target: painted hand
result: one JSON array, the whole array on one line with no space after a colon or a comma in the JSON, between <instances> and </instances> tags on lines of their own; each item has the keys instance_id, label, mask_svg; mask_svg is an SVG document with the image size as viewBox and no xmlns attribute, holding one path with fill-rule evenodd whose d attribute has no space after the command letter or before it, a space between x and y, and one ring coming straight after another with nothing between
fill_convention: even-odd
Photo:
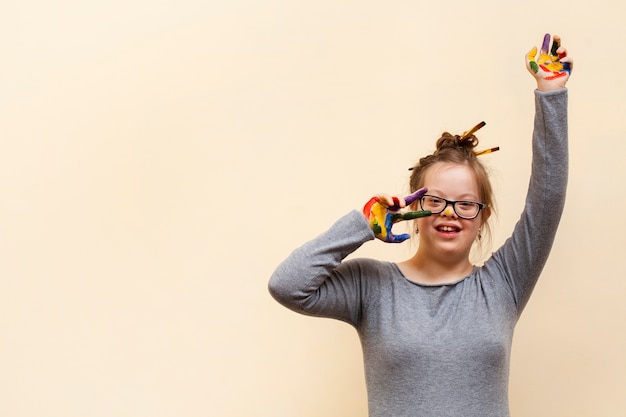
<instances>
[{"instance_id":1,"label":"painted hand","mask_svg":"<svg viewBox=\"0 0 626 417\"><path fill-rule=\"evenodd\" d=\"M423 188L402 199L395 197L378 196L374 197L367 202L363 209L363 213L376 237L381 240L388 243L400 243L410 238L410 234L393 235L392 228L395 223L406 220L429 216L433 213L429 211L411 211L399 214L399 210L411 204L419 199L427 192L427 188Z\"/></svg>"},{"instance_id":2,"label":"painted hand","mask_svg":"<svg viewBox=\"0 0 626 417\"><path fill-rule=\"evenodd\" d=\"M551 35L547 33L544 37L542 46L538 56L538 52L537 47L533 47L526 55L526 65L529 72L533 75L537 82L538 89L541 91L549 91L564 88L572 72L573 62L567 55L567 50L560 45L560 37L556 35L552 38L552 44L550 48Z\"/></svg>"}]
</instances>

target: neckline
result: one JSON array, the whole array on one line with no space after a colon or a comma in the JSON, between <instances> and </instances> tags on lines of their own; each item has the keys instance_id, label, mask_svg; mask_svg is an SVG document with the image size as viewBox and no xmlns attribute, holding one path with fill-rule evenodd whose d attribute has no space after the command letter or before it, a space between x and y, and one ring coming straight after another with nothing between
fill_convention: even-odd
<instances>
[{"instance_id":1,"label":"neckline","mask_svg":"<svg viewBox=\"0 0 626 417\"><path fill-rule=\"evenodd\" d=\"M475 272L478 266L472 265L471 271L467 275L463 276L457 280L438 283L427 283L423 282L415 281L407 277L402 271L399 266L397 262L390 262L403 279L409 283L412 284L423 287L437 287L454 286L466 280L471 277Z\"/></svg>"}]
</instances>

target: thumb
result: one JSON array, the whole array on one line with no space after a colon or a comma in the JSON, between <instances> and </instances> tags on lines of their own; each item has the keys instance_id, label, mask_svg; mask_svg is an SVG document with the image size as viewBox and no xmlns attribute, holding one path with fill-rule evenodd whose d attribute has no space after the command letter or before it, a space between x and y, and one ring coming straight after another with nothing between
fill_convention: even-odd
<instances>
[{"instance_id":1,"label":"thumb","mask_svg":"<svg viewBox=\"0 0 626 417\"><path fill-rule=\"evenodd\" d=\"M529 72L534 75L538 72L539 68L537 63L536 62L537 50L538 52L537 47L533 47L525 56L526 60L526 67Z\"/></svg>"}]
</instances>

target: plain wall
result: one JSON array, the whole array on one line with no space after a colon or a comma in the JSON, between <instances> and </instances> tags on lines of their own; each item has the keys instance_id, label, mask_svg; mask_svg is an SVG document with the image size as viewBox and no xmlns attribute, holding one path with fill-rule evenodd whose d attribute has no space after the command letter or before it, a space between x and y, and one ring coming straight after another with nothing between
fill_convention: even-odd
<instances>
[{"instance_id":1,"label":"plain wall","mask_svg":"<svg viewBox=\"0 0 626 417\"><path fill-rule=\"evenodd\" d=\"M524 54L548 32L560 34L576 63L570 85L571 170L567 204L551 258L519 324L514 341L510 388L513 417L623 417L626 386L625 192L624 45L626 37L620 3L610 0L558 2L532 0L513 4L495 0L427 2L416 1L142 0L87 1L3 0L0 9L0 415L11 417L249 416L272 417L365 416L367 407L360 346L353 328L339 322L299 316L276 304L266 290L272 270L297 246L319 234L349 210L361 207L375 192L405 193L409 166L431 149L442 130L460 133L484 119L488 125L478 133L483 147L500 146L502 151L483 157L492 171L499 212L494 235L494 250L510 233L523 205L529 175L534 81L524 68ZM410 255L411 245L388 245L374 240L354 255L401 261Z\"/></svg>"}]
</instances>

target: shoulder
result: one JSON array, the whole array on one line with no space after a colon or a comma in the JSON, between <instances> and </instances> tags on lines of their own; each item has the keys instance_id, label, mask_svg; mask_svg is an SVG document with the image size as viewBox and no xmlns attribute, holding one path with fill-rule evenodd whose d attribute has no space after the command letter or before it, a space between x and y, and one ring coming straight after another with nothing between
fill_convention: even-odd
<instances>
[{"instance_id":1,"label":"shoulder","mask_svg":"<svg viewBox=\"0 0 626 417\"><path fill-rule=\"evenodd\" d=\"M388 261L384 261L368 258L355 258L343 261L336 269L335 274L342 277L359 283L362 288L371 290L375 289L379 290L392 287L402 278L402 274L394 263Z\"/></svg>"},{"instance_id":2,"label":"shoulder","mask_svg":"<svg viewBox=\"0 0 626 417\"><path fill-rule=\"evenodd\" d=\"M359 274L360 275L369 277L388 276L392 274L398 273L397 267L392 262L378 260L370 258L353 258L344 261L339 268L347 269Z\"/></svg>"}]
</instances>

